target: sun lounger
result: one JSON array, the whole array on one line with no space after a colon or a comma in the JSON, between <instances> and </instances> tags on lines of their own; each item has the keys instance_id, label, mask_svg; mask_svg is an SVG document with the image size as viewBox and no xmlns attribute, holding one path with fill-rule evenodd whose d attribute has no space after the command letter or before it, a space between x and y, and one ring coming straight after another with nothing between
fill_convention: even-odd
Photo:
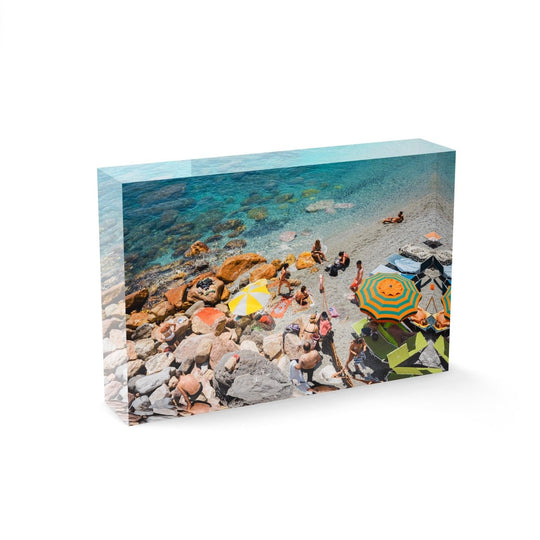
<instances>
[{"instance_id":1,"label":"sun lounger","mask_svg":"<svg viewBox=\"0 0 540 540\"><path fill-rule=\"evenodd\" d=\"M389 329L392 325L401 327L400 328L409 334L411 333L409 329L405 326L401 324L388 322L383 324L379 325L379 331L388 342L398 347L401 346L392 335L389 331Z\"/></svg>"},{"instance_id":2,"label":"sun lounger","mask_svg":"<svg viewBox=\"0 0 540 540\"><path fill-rule=\"evenodd\" d=\"M434 346L434 347L437 352L441 357L444 360L448 363L449 355L449 345L447 341L443 336L439 336L439 338L435 341Z\"/></svg>"},{"instance_id":3,"label":"sun lounger","mask_svg":"<svg viewBox=\"0 0 540 540\"><path fill-rule=\"evenodd\" d=\"M379 265L369 274L372 275L379 273L395 273L399 274L400 272L394 269L384 265Z\"/></svg>"},{"instance_id":4,"label":"sun lounger","mask_svg":"<svg viewBox=\"0 0 540 540\"><path fill-rule=\"evenodd\" d=\"M425 331L425 330L429 329L431 325L428 323L424 325L421 324L411 320L412 319L408 319L408 323L409 322L413 325L421 330Z\"/></svg>"},{"instance_id":5,"label":"sun lounger","mask_svg":"<svg viewBox=\"0 0 540 540\"><path fill-rule=\"evenodd\" d=\"M434 373L439 373L443 372L443 368L434 368L418 367L420 368L412 367L396 367L394 370L396 374L401 375L416 376Z\"/></svg>"},{"instance_id":6,"label":"sun lounger","mask_svg":"<svg viewBox=\"0 0 540 540\"><path fill-rule=\"evenodd\" d=\"M387 258L387 262L394 266L401 273L405 272L413 275L417 273L420 269L421 264L418 262L411 259L398 254L394 254Z\"/></svg>"},{"instance_id":7,"label":"sun lounger","mask_svg":"<svg viewBox=\"0 0 540 540\"><path fill-rule=\"evenodd\" d=\"M367 345L372 352L376 356L382 361L386 360L388 354L397 348L397 346L390 343L378 332L379 338L375 340L369 336L364 336L362 333L362 329L368 322L367 317L353 324L352 327L356 333L364 338Z\"/></svg>"}]
</instances>

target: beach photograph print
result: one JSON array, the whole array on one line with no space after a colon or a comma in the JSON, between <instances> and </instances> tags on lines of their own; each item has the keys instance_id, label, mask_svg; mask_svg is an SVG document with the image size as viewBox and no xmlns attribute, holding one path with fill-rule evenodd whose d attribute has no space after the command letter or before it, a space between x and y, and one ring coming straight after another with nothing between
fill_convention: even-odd
<instances>
[{"instance_id":1,"label":"beach photograph print","mask_svg":"<svg viewBox=\"0 0 540 540\"><path fill-rule=\"evenodd\" d=\"M166 417L189 416L207 412L323 393L448 371L451 316L452 245L455 152L426 142L429 151L374 159L343 159L344 147L317 163L316 152L299 165L284 152L278 159L284 166L274 167L261 155L261 167L248 170L232 158L190 170L176 177L133 181L113 178L120 169L100 176L100 205L105 399L130 425Z\"/></svg>"}]
</instances>

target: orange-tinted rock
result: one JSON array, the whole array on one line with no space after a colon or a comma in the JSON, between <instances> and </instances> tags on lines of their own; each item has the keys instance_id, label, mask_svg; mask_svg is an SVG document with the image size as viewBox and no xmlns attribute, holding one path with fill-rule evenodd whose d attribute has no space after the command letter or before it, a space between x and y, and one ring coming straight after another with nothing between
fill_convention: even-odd
<instances>
[{"instance_id":1,"label":"orange-tinted rock","mask_svg":"<svg viewBox=\"0 0 540 540\"><path fill-rule=\"evenodd\" d=\"M224 287L222 292L221 299L222 302L227 301L230 297L230 292L228 288L226 287Z\"/></svg>"},{"instance_id":2,"label":"orange-tinted rock","mask_svg":"<svg viewBox=\"0 0 540 540\"><path fill-rule=\"evenodd\" d=\"M169 303L173 305L179 309L183 304L188 286L187 284L183 284L179 286L171 289L170 289L165 293L165 297Z\"/></svg>"},{"instance_id":3,"label":"orange-tinted rock","mask_svg":"<svg viewBox=\"0 0 540 540\"><path fill-rule=\"evenodd\" d=\"M211 307L206 307L194 314L191 319L192 331L197 334L207 334L216 332L217 329L225 326L226 320L226 316L221 311Z\"/></svg>"},{"instance_id":4,"label":"orange-tinted rock","mask_svg":"<svg viewBox=\"0 0 540 540\"><path fill-rule=\"evenodd\" d=\"M161 322L167 317L175 312L175 306L166 300L155 305L149 312L149 316L154 316L154 320L157 322Z\"/></svg>"},{"instance_id":5,"label":"orange-tinted rock","mask_svg":"<svg viewBox=\"0 0 540 540\"><path fill-rule=\"evenodd\" d=\"M135 329L144 324L148 322L149 314L145 312L133 312L130 316L126 323L127 328Z\"/></svg>"},{"instance_id":6,"label":"orange-tinted rock","mask_svg":"<svg viewBox=\"0 0 540 540\"><path fill-rule=\"evenodd\" d=\"M126 296L125 299L126 312L129 313L133 311L137 311L141 309L148 298L149 294L149 290L145 288Z\"/></svg>"},{"instance_id":7,"label":"orange-tinted rock","mask_svg":"<svg viewBox=\"0 0 540 540\"><path fill-rule=\"evenodd\" d=\"M189 289L186 300L189 303L194 303L199 300L201 300L207 305L214 305L220 302L224 284L222 281L214 277L209 277L205 279L211 279L212 283L205 289L200 288L195 284Z\"/></svg>"},{"instance_id":8,"label":"orange-tinted rock","mask_svg":"<svg viewBox=\"0 0 540 540\"><path fill-rule=\"evenodd\" d=\"M186 251L184 255L187 257L192 257L197 255L201 253L205 253L210 251L209 247L204 243L200 241L197 241L191 245L190 249Z\"/></svg>"},{"instance_id":9,"label":"orange-tinted rock","mask_svg":"<svg viewBox=\"0 0 540 540\"><path fill-rule=\"evenodd\" d=\"M296 268L299 270L307 268L309 268L315 265L316 263L312 257L310 252L302 252L298 257L296 261Z\"/></svg>"},{"instance_id":10,"label":"orange-tinted rock","mask_svg":"<svg viewBox=\"0 0 540 540\"><path fill-rule=\"evenodd\" d=\"M254 268L250 274L250 282L254 282L260 279L271 279L276 276L277 270L273 264L265 263L258 265Z\"/></svg>"},{"instance_id":11,"label":"orange-tinted rock","mask_svg":"<svg viewBox=\"0 0 540 540\"><path fill-rule=\"evenodd\" d=\"M296 259L294 255L294 254L291 253L286 256L283 262L288 264L291 265L295 263Z\"/></svg>"},{"instance_id":12,"label":"orange-tinted rock","mask_svg":"<svg viewBox=\"0 0 540 540\"><path fill-rule=\"evenodd\" d=\"M247 253L230 257L225 260L216 274L218 278L227 283L232 282L243 273L249 270L259 263L265 263L266 259L258 254L252 253Z\"/></svg>"}]
</instances>

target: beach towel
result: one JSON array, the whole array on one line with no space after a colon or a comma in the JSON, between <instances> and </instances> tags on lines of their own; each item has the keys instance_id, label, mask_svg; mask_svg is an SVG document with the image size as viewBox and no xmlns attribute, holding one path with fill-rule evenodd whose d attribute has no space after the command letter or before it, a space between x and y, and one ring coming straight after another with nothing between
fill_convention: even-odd
<instances>
[{"instance_id":1,"label":"beach towel","mask_svg":"<svg viewBox=\"0 0 540 540\"><path fill-rule=\"evenodd\" d=\"M274 318L282 318L285 314L293 299L292 298L287 298L283 297L277 304L272 311L270 315Z\"/></svg>"},{"instance_id":2,"label":"beach towel","mask_svg":"<svg viewBox=\"0 0 540 540\"><path fill-rule=\"evenodd\" d=\"M328 311L331 316L331 317L335 318L339 317L339 313L337 311L334 307L330 307Z\"/></svg>"}]
</instances>

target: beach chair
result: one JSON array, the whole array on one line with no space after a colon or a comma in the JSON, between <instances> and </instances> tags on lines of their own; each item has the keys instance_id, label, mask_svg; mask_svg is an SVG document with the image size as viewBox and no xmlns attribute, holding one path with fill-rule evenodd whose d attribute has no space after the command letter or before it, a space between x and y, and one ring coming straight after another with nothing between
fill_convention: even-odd
<instances>
[{"instance_id":1,"label":"beach chair","mask_svg":"<svg viewBox=\"0 0 540 540\"><path fill-rule=\"evenodd\" d=\"M412 320L408 319L408 322L412 325L423 331L425 331L429 329L431 325L430 324L428 321L427 324L423 325ZM429 316L432 317L432 315L428 313Z\"/></svg>"},{"instance_id":2,"label":"beach chair","mask_svg":"<svg viewBox=\"0 0 540 540\"><path fill-rule=\"evenodd\" d=\"M379 325L379 333L382 334L385 339L390 343L396 347L399 347L400 345L393 336L389 333L389 328L393 325L401 327L404 331L410 334L411 332L405 325L398 323L394 323L388 322Z\"/></svg>"},{"instance_id":3,"label":"beach chair","mask_svg":"<svg viewBox=\"0 0 540 540\"><path fill-rule=\"evenodd\" d=\"M443 372L443 368L437 368L415 367L396 367L394 371L397 375L412 376L417 376L429 374L434 373L439 373Z\"/></svg>"},{"instance_id":4,"label":"beach chair","mask_svg":"<svg viewBox=\"0 0 540 540\"><path fill-rule=\"evenodd\" d=\"M359 336L363 337L368 347L375 356L381 361L385 362L388 354L397 348L397 346L390 343L381 335L380 331L378 332L379 338L375 340L369 336L364 336L362 333L362 329L368 322L367 317L351 325L353 329Z\"/></svg>"},{"instance_id":5,"label":"beach chair","mask_svg":"<svg viewBox=\"0 0 540 540\"><path fill-rule=\"evenodd\" d=\"M400 272L388 266L383 265L379 265L369 274L370 276L379 273L395 273L399 274Z\"/></svg>"},{"instance_id":6,"label":"beach chair","mask_svg":"<svg viewBox=\"0 0 540 540\"><path fill-rule=\"evenodd\" d=\"M387 356L389 367L394 370L402 363L406 361L409 357L409 350L406 343L402 345L402 346L390 352Z\"/></svg>"},{"instance_id":7,"label":"beach chair","mask_svg":"<svg viewBox=\"0 0 540 540\"><path fill-rule=\"evenodd\" d=\"M398 254L394 254L387 258L387 262L394 267L401 273L406 273L413 276L420 270L421 264L418 262L411 259Z\"/></svg>"},{"instance_id":8,"label":"beach chair","mask_svg":"<svg viewBox=\"0 0 540 540\"><path fill-rule=\"evenodd\" d=\"M437 352L448 365L449 357L449 345L446 339L442 335L434 342L434 347Z\"/></svg>"}]
</instances>

